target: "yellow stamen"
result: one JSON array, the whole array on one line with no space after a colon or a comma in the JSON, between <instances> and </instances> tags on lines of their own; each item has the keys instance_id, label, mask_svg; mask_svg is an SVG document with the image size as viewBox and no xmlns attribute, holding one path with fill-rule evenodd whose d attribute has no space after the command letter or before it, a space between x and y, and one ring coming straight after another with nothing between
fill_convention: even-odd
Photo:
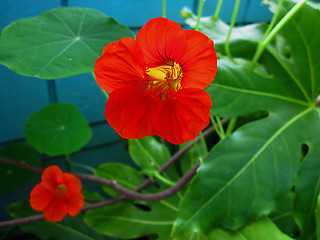
<instances>
[{"instance_id":1,"label":"yellow stamen","mask_svg":"<svg viewBox=\"0 0 320 240\"><path fill-rule=\"evenodd\" d=\"M174 62L170 65L166 65L160 66L153 68L147 68L146 72L151 78L151 80L150 80L153 84L153 89L157 88L157 89L161 90L161 94L166 93L172 89L175 91L179 90L181 88L181 84L180 83L183 75L181 67L178 63Z\"/></svg>"},{"instance_id":2,"label":"yellow stamen","mask_svg":"<svg viewBox=\"0 0 320 240\"><path fill-rule=\"evenodd\" d=\"M59 184L56 188L56 194L61 195L67 194L65 193L68 191L68 187L64 184Z\"/></svg>"}]
</instances>

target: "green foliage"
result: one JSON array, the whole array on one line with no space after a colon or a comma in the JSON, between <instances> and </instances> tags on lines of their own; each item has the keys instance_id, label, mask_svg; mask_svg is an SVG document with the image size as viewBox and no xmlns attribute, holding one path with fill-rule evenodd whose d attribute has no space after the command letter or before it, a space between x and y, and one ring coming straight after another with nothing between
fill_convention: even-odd
<instances>
[{"instance_id":1,"label":"green foliage","mask_svg":"<svg viewBox=\"0 0 320 240\"><path fill-rule=\"evenodd\" d=\"M159 236L158 240L167 240L170 235L171 229L177 213L179 200L178 196L174 196L167 199L156 202L123 202L113 205L89 211L85 215L85 219L86 224L98 232L111 236L125 238L124 239L141 237L147 235L156 234ZM145 180L141 173L131 167L117 163L107 163L101 165L97 168L96 175L102 177L115 180L121 185L133 190ZM156 187L152 186L143 191L143 193L150 193L159 191ZM107 188L103 189L109 194L116 195Z\"/></svg>"},{"instance_id":2,"label":"green foliage","mask_svg":"<svg viewBox=\"0 0 320 240\"><path fill-rule=\"evenodd\" d=\"M90 126L78 109L78 108L70 104L62 103L53 103L48 105L39 111L30 115L28 122L25 128L25 133L27 142L34 147L41 153L44 153L50 156L67 155L80 150L89 140L92 134Z\"/></svg>"},{"instance_id":3,"label":"green foliage","mask_svg":"<svg viewBox=\"0 0 320 240\"><path fill-rule=\"evenodd\" d=\"M260 63L269 73L268 77L255 72L247 66L233 63L225 59L220 60L218 64L218 72L213 85L207 90L213 99L212 113L222 117L231 117L240 116L259 111L268 111L268 117L246 124L213 148L204 164L200 166L196 177L180 204L178 217L174 227L174 235L179 236L192 231L202 231L208 234L213 228L218 227L229 229L237 229L259 217L268 214L276 208L276 200L285 196L295 184L297 194L295 200L296 204L294 214L301 231L310 236L314 230L314 204L318 191L319 167L316 159L320 159L319 148L319 110L315 105L320 86L319 78L320 35L316 35L314 30L320 23L319 11L305 5L282 29L260 59ZM231 51L235 58L251 59L252 55L246 46L257 46L256 40L249 39L231 38ZM301 148L303 143L307 144L309 151L304 161L300 164ZM286 1L282 7L287 13L293 4ZM216 32L211 27L206 31ZM299 171L298 180L294 179ZM223 48L219 48L224 55Z\"/></svg>"},{"instance_id":4,"label":"green foliage","mask_svg":"<svg viewBox=\"0 0 320 240\"><path fill-rule=\"evenodd\" d=\"M241 229L233 232L226 231L221 229L217 229L212 232L209 237L210 240L258 240L262 239L283 240L291 240L293 239L284 234L278 229L276 225L272 223L272 221L267 218L263 218L253 223L252 223Z\"/></svg>"},{"instance_id":5,"label":"green foliage","mask_svg":"<svg viewBox=\"0 0 320 240\"><path fill-rule=\"evenodd\" d=\"M320 111L317 101L320 91L320 35L316 31L320 25L320 13L317 7L306 4L285 24L266 48L256 64L252 64L252 60L267 28L267 24L254 24L233 28L230 40L231 60L226 55L225 46L229 25L213 17L202 18L198 29L214 40L219 59L217 75L212 85L206 89L212 98L212 115L224 118L238 117L241 121L235 131L213 147L184 195L185 188L170 198L155 202L129 200L86 212L82 223L82 216L67 218L61 223L40 222L22 225L23 230L35 234L42 239L102 239L100 234L128 239L148 236L158 240L167 240L171 238L177 240L257 240L264 239L287 240L293 239L306 240L320 238L319 216L320 148ZM132 37L132 33L122 25L94 10L73 8L58 8L37 17L18 21L7 27L0 38L0 63L23 75L48 79L65 77L91 71L105 44L127 36ZM50 156L67 155L79 150L89 141L91 134L90 127L77 108L67 104L55 103L30 116L25 130L27 142L39 151ZM124 187L134 191L146 178L142 170L156 171L172 157L168 148L154 137L128 140L130 156L142 172L129 166L117 163L102 164L96 169L95 176L114 180ZM193 147L180 160L180 164L173 165L161 175L171 181L176 181L198 161L199 154ZM10 182L3 190L7 192L33 176L27 176L24 170L9 167L1 170L6 173L0 177L1 182ZM0 151L0 155L33 163L38 161L30 151L21 146L18 152L10 145ZM34 215L28 204L18 203L7 208L14 218ZM150 194L165 190L167 186L155 178L155 183L144 189L141 193ZM294 2L286 0L283 4L277 22L294 6ZM196 27L197 17L191 13L182 12L186 22L192 27ZM278 4L277 0L268 0L272 12L276 11ZM86 192L86 196L98 200L104 200L101 195ZM120 194L103 186L104 191L112 197ZM203 145L198 144L200 152L204 153ZM251 121L248 116L259 116Z\"/></svg>"},{"instance_id":6,"label":"green foliage","mask_svg":"<svg viewBox=\"0 0 320 240\"><path fill-rule=\"evenodd\" d=\"M97 58L102 54L102 50L107 43L116 41L123 37L133 37L132 32L126 27L118 23L112 18L108 17L97 11L92 9L78 8L71 8L59 8L46 12L39 16L32 18L24 19L14 22L3 30L0 39L0 63L21 75L38 77L45 79L52 79L61 78L93 71L94 64Z\"/></svg>"},{"instance_id":7,"label":"green foliage","mask_svg":"<svg viewBox=\"0 0 320 240\"><path fill-rule=\"evenodd\" d=\"M75 217L71 217L67 216L62 222L50 222L45 220L21 225L21 227L25 232L32 233L39 237L41 239L45 239L52 240L50 239L68 240L72 239L83 240L107 240L105 237L100 235L94 231L84 224L81 214ZM8 211L13 218L17 218L26 217L39 214L39 212L34 211L30 206L29 202L19 202L21 203L16 203L9 206L7 208Z\"/></svg>"},{"instance_id":8,"label":"green foliage","mask_svg":"<svg viewBox=\"0 0 320 240\"><path fill-rule=\"evenodd\" d=\"M20 167L18 167L11 165L0 163L0 182L6 184L1 184L0 193L2 194L9 191L22 185L28 181L32 180L38 174L34 172ZM34 151L29 147L25 145L16 143L9 143L3 147L0 151L0 156L25 162L26 163L40 166L41 164L40 160Z\"/></svg>"},{"instance_id":9,"label":"green foliage","mask_svg":"<svg viewBox=\"0 0 320 240\"><path fill-rule=\"evenodd\" d=\"M156 171L170 159L171 155L167 147L163 144L157 141L155 137L145 137L141 139L129 139L129 153L134 162L138 165L141 169L146 170ZM176 172L174 167L171 166L163 175L170 180L175 180L180 179Z\"/></svg>"}]
</instances>

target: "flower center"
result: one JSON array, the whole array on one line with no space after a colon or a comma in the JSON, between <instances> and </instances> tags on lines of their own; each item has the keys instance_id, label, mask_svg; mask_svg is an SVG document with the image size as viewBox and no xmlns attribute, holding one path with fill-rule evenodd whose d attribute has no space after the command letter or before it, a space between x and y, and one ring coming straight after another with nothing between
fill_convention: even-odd
<instances>
[{"instance_id":1,"label":"flower center","mask_svg":"<svg viewBox=\"0 0 320 240\"><path fill-rule=\"evenodd\" d=\"M151 83L152 89L152 90L156 90L156 91L161 98L164 98L161 96L170 94L173 90L174 92L178 91L181 87L181 84L180 84L183 74L181 67L178 63L174 62L170 63L172 64L160 66L153 68L147 68L146 73L152 78L147 82Z\"/></svg>"},{"instance_id":2,"label":"flower center","mask_svg":"<svg viewBox=\"0 0 320 240\"><path fill-rule=\"evenodd\" d=\"M64 184L59 184L56 188L55 192L56 192L57 195L65 195L67 193L68 189L68 187Z\"/></svg>"}]
</instances>

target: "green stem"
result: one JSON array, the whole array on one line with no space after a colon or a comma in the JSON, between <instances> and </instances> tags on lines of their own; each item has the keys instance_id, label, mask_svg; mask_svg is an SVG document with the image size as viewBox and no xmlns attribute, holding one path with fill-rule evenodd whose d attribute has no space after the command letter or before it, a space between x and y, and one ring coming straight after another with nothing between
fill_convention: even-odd
<instances>
[{"instance_id":1,"label":"green stem","mask_svg":"<svg viewBox=\"0 0 320 240\"><path fill-rule=\"evenodd\" d=\"M146 169L141 171L142 174L146 174L146 175L154 177L164 183L170 186L174 186L176 183L162 176L158 171L154 170L148 170Z\"/></svg>"},{"instance_id":2,"label":"green stem","mask_svg":"<svg viewBox=\"0 0 320 240\"><path fill-rule=\"evenodd\" d=\"M214 18L218 19L218 18L221 8L223 0L219 0L219 1L216 8L214 16Z\"/></svg>"},{"instance_id":3,"label":"green stem","mask_svg":"<svg viewBox=\"0 0 320 240\"><path fill-rule=\"evenodd\" d=\"M163 0L162 9L162 17L166 18L166 0Z\"/></svg>"},{"instance_id":4,"label":"green stem","mask_svg":"<svg viewBox=\"0 0 320 240\"><path fill-rule=\"evenodd\" d=\"M204 150L205 156L209 155L208 154L208 150L206 142L203 134L201 130L200 135L200 139L202 146Z\"/></svg>"},{"instance_id":5,"label":"green stem","mask_svg":"<svg viewBox=\"0 0 320 240\"><path fill-rule=\"evenodd\" d=\"M219 117L215 117L215 119L218 125L221 136L221 140L225 138L225 134L224 129L222 125L221 121Z\"/></svg>"},{"instance_id":6,"label":"green stem","mask_svg":"<svg viewBox=\"0 0 320 240\"><path fill-rule=\"evenodd\" d=\"M217 125L217 124L212 116L210 116L210 119L214 128L214 129L221 140L222 137L220 131L220 130Z\"/></svg>"},{"instance_id":7,"label":"green stem","mask_svg":"<svg viewBox=\"0 0 320 240\"><path fill-rule=\"evenodd\" d=\"M198 11L197 22L195 29L196 30L198 31L199 29L200 20L202 13L203 8L204 0L200 0Z\"/></svg>"},{"instance_id":8,"label":"green stem","mask_svg":"<svg viewBox=\"0 0 320 240\"><path fill-rule=\"evenodd\" d=\"M193 140L194 145L193 143L193 145L196 150L197 154L198 154L198 158L201 165L203 163L203 159L201 151L197 143L197 141Z\"/></svg>"},{"instance_id":9,"label":"green stem","mask_svg":"<svg viewBox=\"0 0 320 240\"><path fill-rule=\"evenodd\" d=\"M282 4L283 4L283 0L280 0L276 11L273 17L271 22L268 27L263 37L262 41L266 40L265 39L268 35L272 29L278 19L278 16L281 10Z\"/></svg>"},{"instance_id":10,"label":"green stem","mask_svg":"<svg viewBox=\"0 0 320 240\"><path fill-rule=\"evenodd\" d=\"M279 22L267 36L261 41L260 42L257 48L257 50L254 56L252 61L251 66L254 67L265 49L267 46L273 39L276 35L282 28L299 10L307 1L308 0L303 0L295 5ZM280 11L278 7L277 11Z\"/></svg>"},{"instance_id":11,"label":"green stem","mask_svg":"<svg viewBox=\"0 0 320 240\"><path fill-rule=\"evenodd\" d=\"M84 169L89 171L93 173L95 172L95 169L94 168L87 165L82 164L73 162L70 157L70 155L65 155L67 163L69 164L72 171L74 172L74 167L76 167Z\"/></svg>"},{"instance_id":12,"label":"green stem","mask_svg":"<svg viewBox=\"0 0 320 240\"><path fill-rule=\"evenodd\" d=\"M238 11L240 3L240 0L236 0L236 2L234 8L232 17L229 30L225 44L225 49L226 53L229 58L233 63L237 64L236 62L233 58L230 50L230 46L229 43L232 30L235 24Z\"/></svg>"},{"instance_id":13,"label":"green stem","mask_svg":"<svg viewBox=\"0 0 320 240\"><path fill-rule=\"evenodd\" d=\"M237 117L233 118L231 118L227 128L226 133L227 136L231 134L234 129L237 119Z\"/></svg>"},{"instance_id":14,"label":"green stem","mask_svg":"<svg viewBox=\"0 0 320 240\"><path fill-rule=\"evenodd\" d=\"M99 86L100 89L108 101L109 95L109 94ZM96 81L96 80L94 72L91 72L91 74L93 77L95 81Z\"/></svg>"},{"instance_id":15,"label":"green stem","mask_svg":"<svg viewBox=\"0 0 320 240\"><path fill-rule=\"evenodd\" d=\"M217 134L222 141L225 137L225 134L222 124L220 120L221 119L217 117L213 118L211 115L210 118L210 119Z\"/></svg>"}]
</instances>

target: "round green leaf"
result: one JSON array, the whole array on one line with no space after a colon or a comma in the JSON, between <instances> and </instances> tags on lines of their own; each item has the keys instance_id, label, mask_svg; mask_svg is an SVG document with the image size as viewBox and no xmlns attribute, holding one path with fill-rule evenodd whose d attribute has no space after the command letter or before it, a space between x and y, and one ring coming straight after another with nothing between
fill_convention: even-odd
<instances>
[{"instance_id":1,"label":"round green leaf","mask_svg":"<svg viewBox=\"0 0 320 240\"><path fill-rule=\"evenodd\" d=\"M31 115L25 128L26 139L28 143L37 149L40 153L44 153L50 156L54 156L70 154L79 150L88 142L92 135L91 129L88 123L78 109L78 108L70 104L62 103L52 103L41 110Z\"/></svg>"},{"instance_id":2,"label":"round green leaf","mask_svg":"<svg viewBox=\"0 0 320 240\"><path fill-rule=\"evenodd\" d=\"M1 184L0 191L1 195L2 194L9 191L22 185L33 178L37 175L37 173L23 168L11 165L0 163L0 182L6 184ZM5 157L16 160L21 161L35 165L41 165L40 160L34 151L29 147L22 144L13 143L9 143L3 147L0 151L0 156Z\"/></svg>"},{"instance_id":3,"label":"round green leaf","mask_svg":"<svg viewBox=\"0 0 320 240\"><path fill-rule=\"evenodd\" d=\"M0 39L0 63L6 66L12 70L24 76L32 76L47 79L52 79L61 78L92 71L96 60L100 56L105 45L118 40L124 37L133 37L132 32L125 26L116 22L113 18L107 17L100 12L92 9L78 8L57 8L36 17L19 20L6 27L2 32Z\"/></svg>"}]
</instances>

